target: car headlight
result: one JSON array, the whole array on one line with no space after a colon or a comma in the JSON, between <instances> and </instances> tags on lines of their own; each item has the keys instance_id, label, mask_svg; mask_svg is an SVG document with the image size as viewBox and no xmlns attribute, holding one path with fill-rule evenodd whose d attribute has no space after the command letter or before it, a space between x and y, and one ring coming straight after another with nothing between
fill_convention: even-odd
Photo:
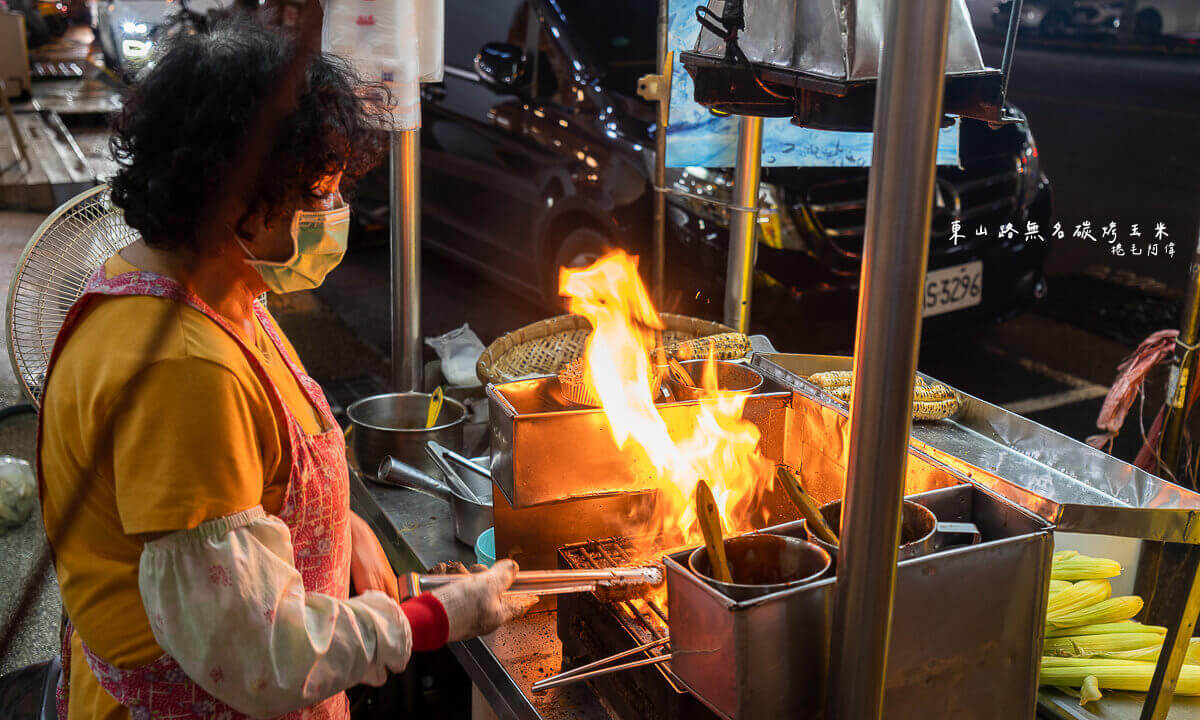
<instances>
[{"instance_id":1,"label":"car headlight","mask_svg":"<svg viewBox=\"0 0 1200 720\"><path fill-rule=\"evenodd\" d=\"M148 31L148 26L145 22L125 21L122 25L123 32L128 35L145 35Z\"/></svg>"},{"instance_id":2,"label":"car headlight","mask_svg":"<svg viewBox=\"0 0 1200 720\"><path fill-rule=\"evenodd\" d=\"M1027 123L1023 123L1026 137L1024 147L1019 157L1018 164L1022 190L1022 207L1028 207L1036 197L1040 190L1041 180L1040 162L1038 155L1038 149L1033 135Z\"/></svg>"},{"instance_id":3,"label":"car headlight","mask_svg":"<svg viewBox=\"0 0 1200 720\"><path fill-rule=\"evenodd\" d=\"M685 209L693 215L723 228L729 228L731 214L729 206L733 204L733 179L730 171L688 166L681 171L668 172L669 201ZM759 209L756 231L757 241L773 248L802 250L807 248L784 201L782 188L766 182L759 182Z\"/></svg>"}]
</instances>

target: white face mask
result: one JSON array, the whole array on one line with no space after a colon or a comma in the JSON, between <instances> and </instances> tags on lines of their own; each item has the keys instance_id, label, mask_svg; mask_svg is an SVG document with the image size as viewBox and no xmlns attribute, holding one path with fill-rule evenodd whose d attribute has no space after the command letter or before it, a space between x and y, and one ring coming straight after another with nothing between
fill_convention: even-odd
<instances>
[{"instance_id":1,"label":"white face mask","mask_svg":"<svg viewBox=\"0 0 1200 720\"><path fill-rule=\"evenodd\" d=\"M293 243L293 254L288 260L281 262L259 260L238 240L239 244L249 257L244 261L256 269L269 289L278 294L316 288L321 285L327 274L340 263L346 251L348 242L350 208L338 195L335 202L341 206L331 210L311 211L297 211L292 218L290 233Z\"/></svg>"}]
</instances>

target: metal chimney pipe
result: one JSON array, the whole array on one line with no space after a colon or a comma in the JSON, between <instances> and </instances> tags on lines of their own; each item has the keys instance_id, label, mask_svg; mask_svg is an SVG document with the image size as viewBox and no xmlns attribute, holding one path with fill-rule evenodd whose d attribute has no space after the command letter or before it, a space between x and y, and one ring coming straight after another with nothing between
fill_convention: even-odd
<instances>
[{"instance_id":1,"label":"metal chimney pipe","mask_svg":"<svg viewBox=\"0 0 1200 720\"><path fill-rule=\"evenodd\" d=\"M757 216L761 158L763 117L743 116L739 118L739 130L733 193L734 201L731 216L723 322L739 332L748 333L750 321L750 304L753 285Z\"/></svg>"},{"instance_id":2,"label":"metal chimney pipe","mask_svg":"<svg viewBox=\"0 0 1200 720\"><path fill-rule=\"evenodd\" d=\"M836 720L868 720L881 718L909 435L911 424L912 389L919 342L935 175L936 146L942 106L950 0L890 0L888 7L877 94L854 362L854 392L850 410L849 457L832 633L831 699Z\"/></svg>"}]
</instances>

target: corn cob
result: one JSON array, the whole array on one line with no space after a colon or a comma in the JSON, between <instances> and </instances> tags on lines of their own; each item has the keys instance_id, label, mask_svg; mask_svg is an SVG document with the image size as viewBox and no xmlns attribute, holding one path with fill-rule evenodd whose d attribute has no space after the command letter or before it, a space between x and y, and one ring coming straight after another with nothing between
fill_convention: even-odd
<instances>
[{"instance_id":1,"label":"corn cob","mask_svg":"<svg viewBox=\"0 0 1200 720\"><path fill-rule=\"evenodd\" d=\"M1049 598L1047 612L1049 616L1083 608L1107 599L1111 596L1111 586L1106 580L1090 580L1073 583L1071 587L1054 594Z\"/></svg>"},{"instance_id":2,"label":"corn cob","mask_svg":"<svg viewBox=\"0 0 1200 720\"><path fill-rule=\"evenodd\" d=\"M923 385L914 387L913 393L915 401L926 402L934 402L955 399L957 399L954 391L944 384L938 383L930 385Z\"/></svg>"},{"instance_id":3,"label":"corn cob","mask_svg":"<svg viewBox=\"0 0 1200 720\"><path fill-rule=\"evenodd\" d=\"M1079 555L1078 552L1070 550L1062 550L1054 553L1052 557L1052 563L1056 563Z\"/></svg>"},{"instance_id":4,"label":"corn cob","mask_svg":"<svg viewBox=\"0 0 1200 720\"><path fill-rule=\"evenodd\" d=\"M1108 599L1079 609L1048 614L1047 619L1047 624L1059 628L1104 622L1113 622L1130 619L1142 610L1143 600L1137 596L1123 596Z\"/></svg>"},{"instance_id":5,"label":"corn cob","mask_svg":"<svg viewBox=\"0 0 1200 720\"><path fill-rule=\"evenodd\" d=\"M943 400L930 402L922 401L913 401L913 420L940 420L954 415L962 405L956 397Z\"/></svg>"},{"instance_id":6,"label":"corn cob","mask_svg":"<svg viewBox=\"0 0 1200 720\"><path fill-rule=\"evenodd\" d=\"M1118 562L1104 558L1095 558L1082 555L1077 555L1061 560L1056 560L1052 563L1051 574L1052 579L1073 581L1080 580L1109 578L1119 576L1122 569Z\"/></svg>"},{"instance_id":7,"label":"corn cob","mask_svg":"<svg viewBox=\"0 0 1200 720\"><path fill-rule=\"evenodd\" d=\"M1118 633L1098 635L1067 636L1055 638L1046 638L1042 655L1068 657L1090 657L1099 653L1107 654L1116 652L1137 651L1161 646L1164 637L1152 632L1146 633Z\"/></svg>"},{"instance_id":8,"label":"corn cob","mask_svg":"<svg viewBox=\"0 0 1200 720\"><path fill-rule=\"evenodd\" d=\"M1060 629L1049 630L1046 634L1046 638L1051 638L1067 636L1096 635L1119 633L1139 633L1152 632L1160 636L1165 636L1166 628L1162 626L1144 624L1133 621L1121 621L1123 622L1093 624Z\"/></svg>"},{"instance_id":9,"label":"corn cob","mask_svg":"<svg viewBox=\"0 0 1200 720\"><path fill-rule=\"evenodd\" d=\"M851 383L852 377L852 371L826 371L812 374L808 378L809 381L827 390L833 388L841 386L847 386Z\"/></svg>"},{"instance_id":10,"label":"corn cob","mask_svg":"<svg viewBox=\"0 0 1200 720\"><path fill-rule=\"evenodd\" d=\"M1067 581L1051 579L1049 583L1049 593L1055 593L1071 587L1072 583Z\"/></svg>"},{"instance_id":11,"label":"corn cob","mask_svg":"<svg viewBox=\"0 0 1200 720\"><path fill-rule=\"evenodd\" d=\"M711 354L716 360L730 360L743 358L750 352L750 342L747 336L741 333L723 333L719 334L672 343L663 348L666 357L680 360L705 359Z\"/></svg>"},{"instance_id":12,"label":"corn cob","mask_svg":"<svg viewBox=\"0 0 1200 720\"><path fill-rule=\"evenodd\" d=\"M1096 677L1098 688L1144 692L1148 691L1155 669L1154 663L1096 658L1066 658L1042 657L1040 683L1046 685L1081 686L1090 675ZM1176 690L1176 695L1200 695L1200 666L1184 665L1181 670Z\"/></svg>"},{"instance_id":13,"label":"corn cob","mask_svg":"<svg viewBox=\"0 0 1200 720\"><path fill-rule=\"evenodd\" d=\"M1132 660L1154 663L1158 660L1162 647L1162 637L1158 642L1148 647L1119 651L1112 651L1101 653L1097 657ZM1189 646L1185 655L1185 664L1200 665L1200 638L1192 638L1189 642Z\"/></svg>"}]
</instances>

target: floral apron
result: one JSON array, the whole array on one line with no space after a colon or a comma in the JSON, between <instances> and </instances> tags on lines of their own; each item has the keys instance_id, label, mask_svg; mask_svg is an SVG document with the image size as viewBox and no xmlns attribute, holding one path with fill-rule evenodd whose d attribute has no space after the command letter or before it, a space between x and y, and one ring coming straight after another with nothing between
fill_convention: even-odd
<instances>
[{"instance_id":1,"label":"floral apron","mask_svg":"<svg viewBox=\"0 0 1200 720\"><path fill-rule=\"evenodd\" d=\"M291 450L291 467L285 497L278 516L291 531L295 567L300 571L305 589L345 600L349 592L350 537L349 530L349 492L344 439L319 385L294 364L265 309L256 301L254 313L328 429L318 435L306 435L262 365L228 322L199 298L171 279L148 272L127 273L108 278L102 267L87 283L83 296L72 306L57 337L46 375L46 384L59 352L88 303L97 296L153 296L182 303L206 315L237 342L245 356L284 414ZM233 719L246 717L207 693L184 673L177 662L166 653L148 665L132 669L115 668L93 653L81 641L86 661L102 687L131 712L133 720L211 718ZM345 693L339 693L311 707L288 714L287 718L311 718L315 720L348 720L349 710ZM57 709L60 720L67 720L72 628L69 623L64 634ZM209 677L220 678L220 668L212 668ZM39 429L39 474L41 478Z\"/></svg>"}]
</instances>

